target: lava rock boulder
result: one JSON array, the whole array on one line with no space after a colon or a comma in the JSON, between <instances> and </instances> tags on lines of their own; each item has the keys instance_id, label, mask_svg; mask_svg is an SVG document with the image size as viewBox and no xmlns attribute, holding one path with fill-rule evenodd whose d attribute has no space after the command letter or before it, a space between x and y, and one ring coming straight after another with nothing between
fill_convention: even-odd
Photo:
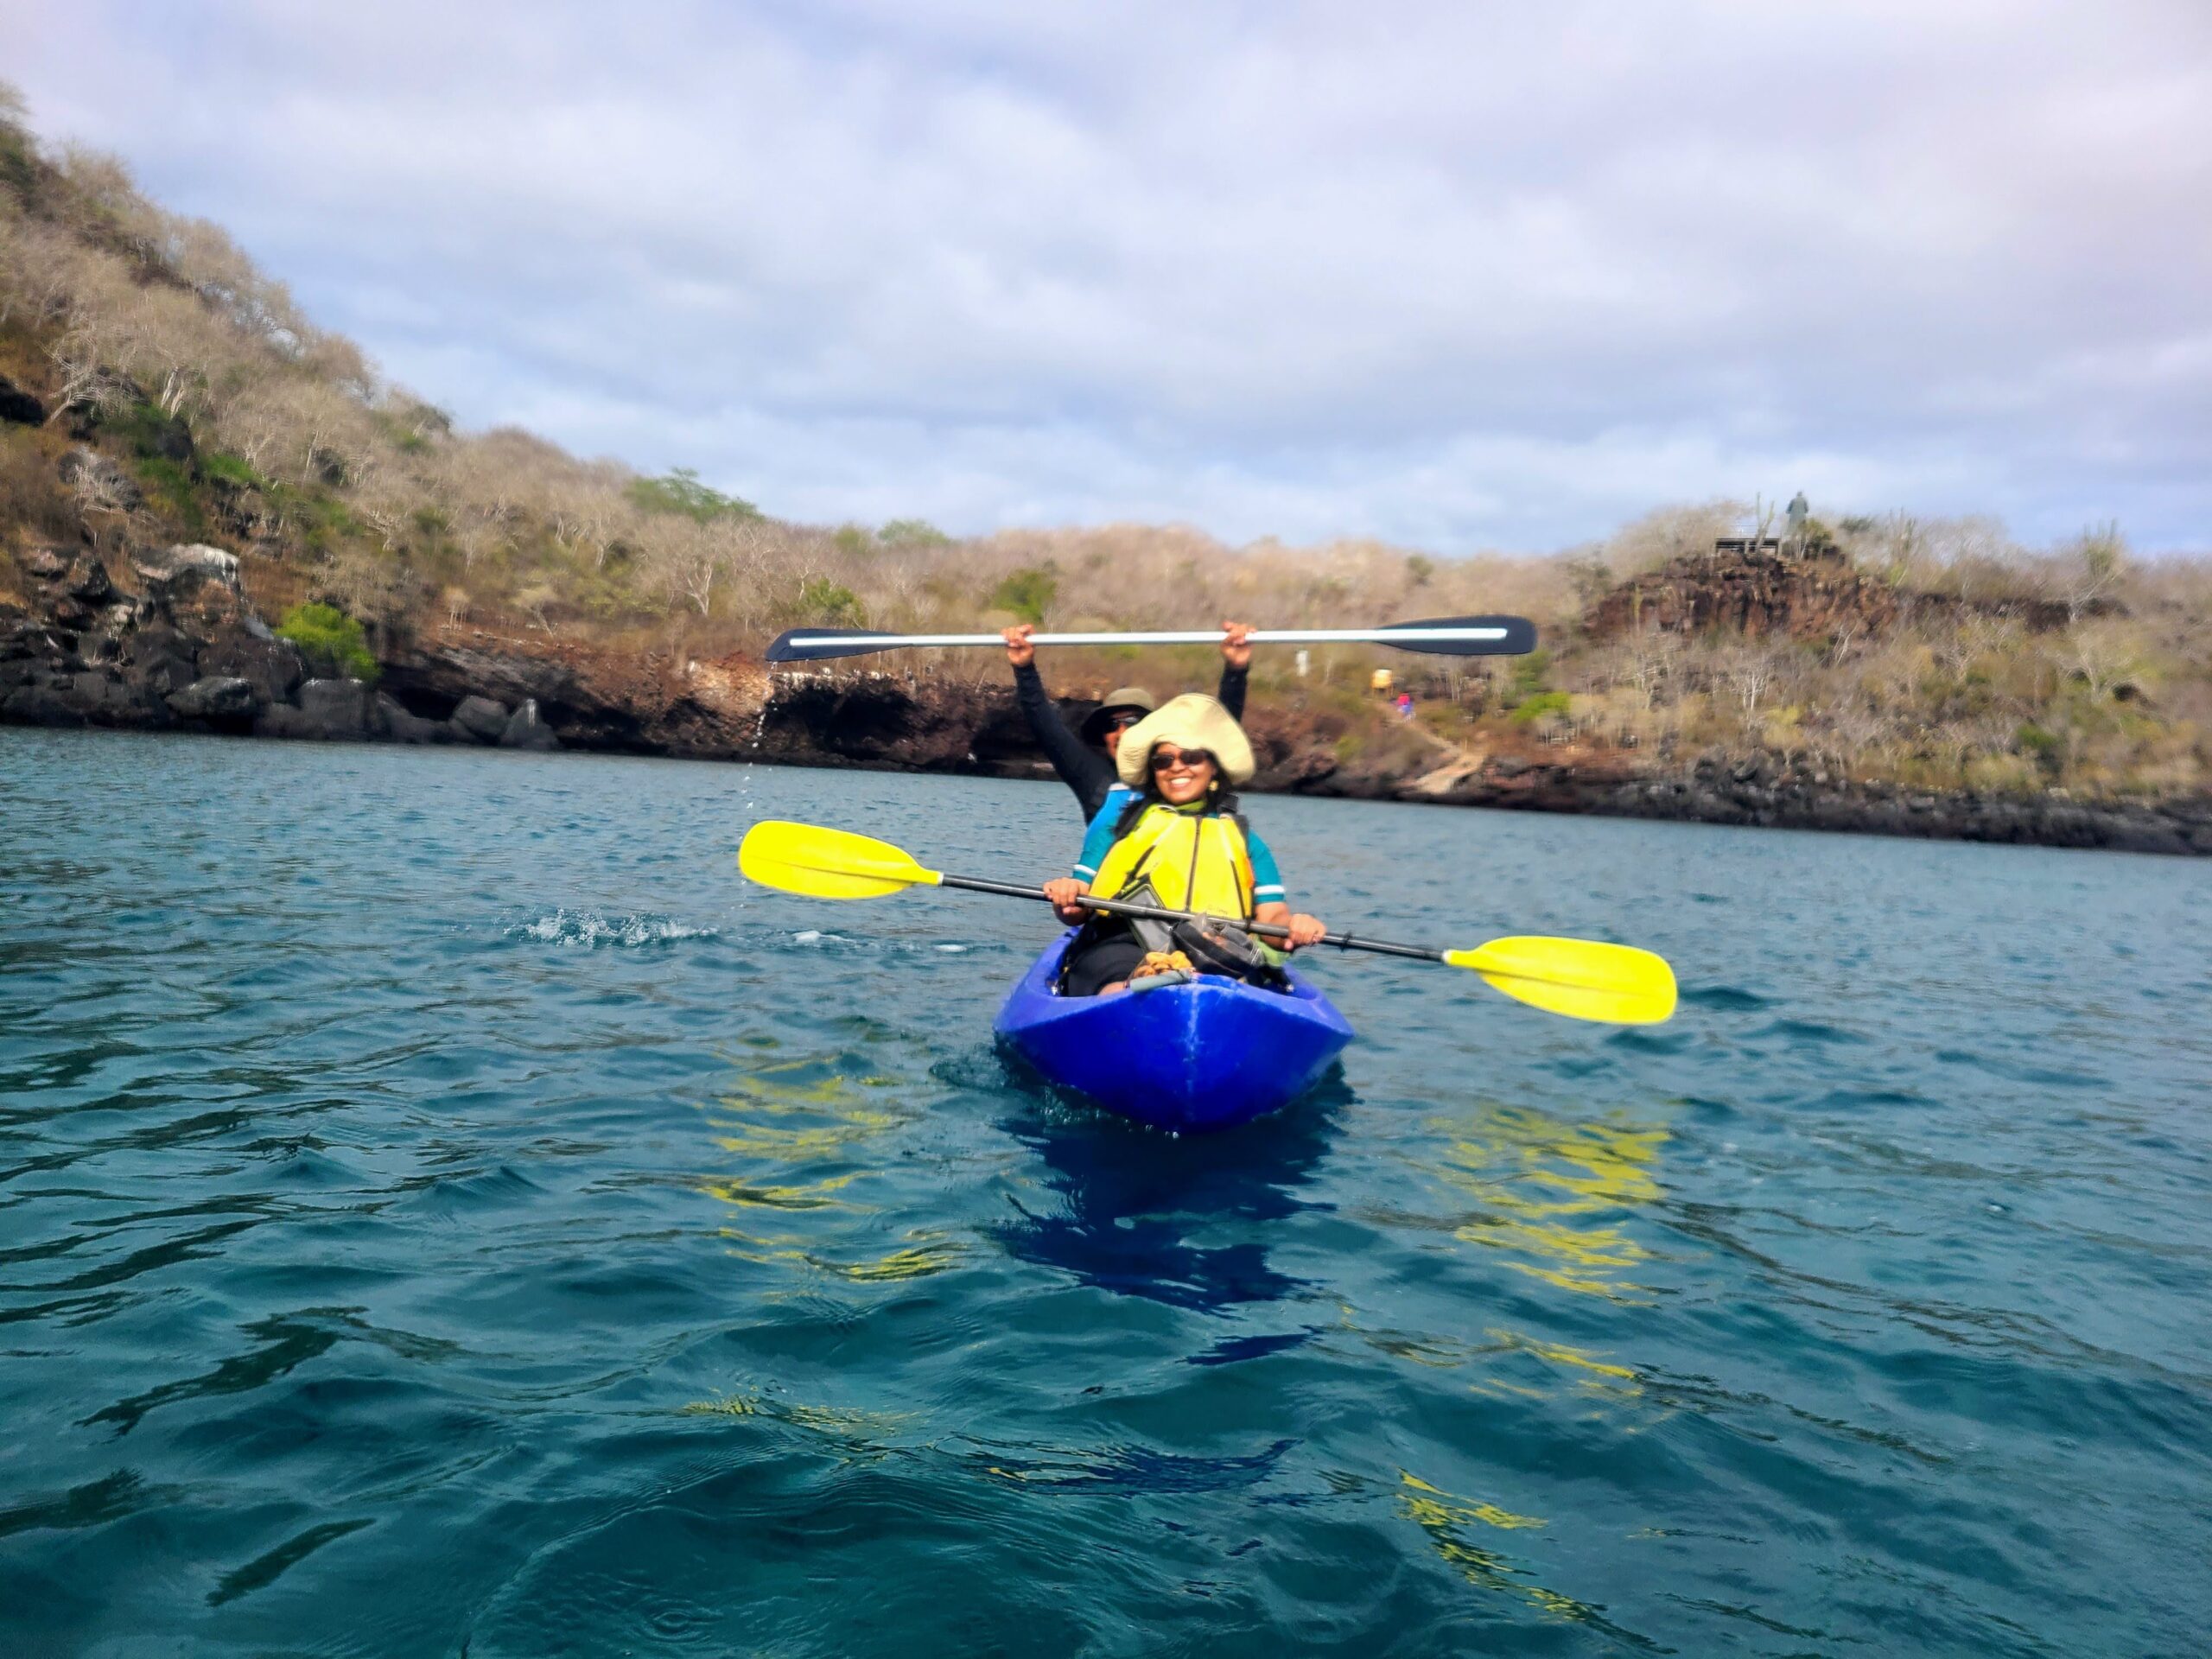
<instances>
[{"instance_id":1,"label":"lava rock boulder","mask_svg":"<svg viewBox=\"0 0 2212 1659\"><path fill-rule=\"evenodd\" d=\"M478 695L472 695L463 698L451 717L451 725L467 740L485 743L496 743L503 740L513 714L503 702Z\"/></svg>"}]
</instances>

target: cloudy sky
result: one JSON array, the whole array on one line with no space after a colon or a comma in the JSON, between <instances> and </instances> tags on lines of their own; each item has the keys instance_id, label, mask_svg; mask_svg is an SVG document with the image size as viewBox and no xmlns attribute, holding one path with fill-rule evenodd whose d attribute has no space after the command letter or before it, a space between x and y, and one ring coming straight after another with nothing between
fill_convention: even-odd
<instances>
[{"instance_id":1,"label":"cloudy sky","mask_svg":"<svg viewBox=\"0 0 2212 1659\"><path fill-rule=\"evenodd\" d=\"M479 427L512 422L651 471L680 464L785 516L824 522L921 515L957 531L1125 519L1192 522L1230 539L1375 535L1446 551L1572 543L1661 503L1804 488L1824 508L1995 513L2034 541L2115 518L2140 547L2212 547L2212 4L2196 0L1598 0L1069 4L1016 0L809 0L591 6L559 0L0 0L0 73L21 86L41 131L117 151L171 208L214 218L394 378Z\"/></svg>"}]
</instances>

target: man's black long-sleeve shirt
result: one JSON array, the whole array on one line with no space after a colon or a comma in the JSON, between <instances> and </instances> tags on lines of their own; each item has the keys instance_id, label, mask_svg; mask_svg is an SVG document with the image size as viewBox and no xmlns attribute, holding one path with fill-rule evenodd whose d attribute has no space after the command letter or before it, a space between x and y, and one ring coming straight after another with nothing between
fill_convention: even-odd
<instances>
[{"instance_id":1,"label":"man's black long-sleeve shirt","mask_svg":"<svg viewBox=\"0 0 2212 1659\"><path fill-rule=\"evenodd\" d=\"M1086 826L1096 815L1110 791L1121 779L1102 747L1084 743L1068 726L1044 687L1033 661L1014 670L1018 704L1031 730L1058 776L1076 793ZM1248 670L1224 664L1217 696L1232 717L1241 721L1247 690Z\"/></svg>"}]
</instances>

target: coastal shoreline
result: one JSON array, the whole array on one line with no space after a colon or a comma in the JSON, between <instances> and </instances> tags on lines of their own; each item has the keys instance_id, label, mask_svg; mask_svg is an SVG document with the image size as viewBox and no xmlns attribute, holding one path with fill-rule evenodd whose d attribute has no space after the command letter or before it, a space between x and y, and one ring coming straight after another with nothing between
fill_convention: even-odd
<instances>
[{"instance_id":1,"label":"coastal shoreline","mask_svg":"<svg viewBox=\"0 0 2212 1659\"><path fill-rule=\"evenodd\" d=\"M412 640L390 652L377 683L315 673L300 652L269 630L242 592L235 560L214 549L179 547L131 560L135 594L118 588L103 563L83 555L34 561L36 608L0 615L0 724L184 732L315 741L499 747L809 767L1050 779L1007 684L868 670L778 675L749 660L666 662L462 629ZM1625 751L1532 743L1505 752L1455 750L1440 740L1419 766L1386 756L1342 759L1313 712L1263 699L1247 716L1261 767L1248 792L2180 855L2212 855L2212 798L2140 803L1922 791L1834 779L1786 755L1713 753L1656 764ZM1077 718L1090 704L1071 697L1063 710Z\"/></svg>"}]
</instances>

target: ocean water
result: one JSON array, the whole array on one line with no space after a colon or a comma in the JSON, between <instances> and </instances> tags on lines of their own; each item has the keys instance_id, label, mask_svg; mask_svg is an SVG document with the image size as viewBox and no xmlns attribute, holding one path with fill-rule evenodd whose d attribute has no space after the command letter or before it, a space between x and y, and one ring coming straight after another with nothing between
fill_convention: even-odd
<instances>
[{"instance_id":1,"label":"ocean water","mask_svg":"<svg viewBox=\"0 0 2212 1659\"><path fill-rule=\"evenodd\" d=\"M1080 826L1058 786L652 762L0 731L0 1650L10 1654L1364 1654L2164 1655L2206 1652L2212 1607L2212 866L2185 861L1322 802L1254 801L1299 901L1338 925L1446 944L1528 931L1625 939L1669 956L1685 995L1669 1027L1614 1031L1526 1010L1452 970L1343 956L1313 969L1362 1033L1336 1080L1277 1118L1221 1138L1174 1141L1036 1093L994 1054L991 1014L1052 927L1041 907L938 891L837 906L748 888L730 855L754 817L798 817L878 834L963 874L1039 880L1067 861Z\"/></svg>"}]
</instances>

